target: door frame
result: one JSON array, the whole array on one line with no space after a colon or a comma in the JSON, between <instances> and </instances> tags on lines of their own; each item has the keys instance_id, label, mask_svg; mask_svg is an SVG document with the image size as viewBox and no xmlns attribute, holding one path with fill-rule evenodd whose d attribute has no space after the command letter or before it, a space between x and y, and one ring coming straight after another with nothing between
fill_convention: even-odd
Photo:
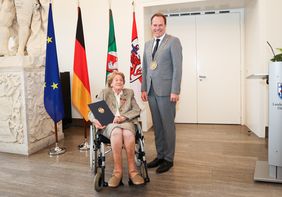
<instances>
[{"instance_id":1,"label":"door frame","mask_svg":"<svg viewBox=\"0 0 282 197\"><path fill-rule=\"evenodd\" d=\"M241 17L240 27L241 29L241 63L240 70L241 68L240 80L241 86L240 84L241 90L241 125L244 125L246 123L245 116L246 118L245 105L245 76L247 72L247 70L245 70L245 32L244 19L245 17L244 8L237 8L235 9L227 5L221 10L228 10L231 12L239 12ZM160 9L160 6L163 6L167 4L167 3L163 1L158 1L160 2L147 2L141 3L141 7L137 6L137 7L136 14L139 10L139 14L141 21L140 23L143 24L143 28L140 29L140 42L141 46L144 46L145 42L151 38L150 25L150 19L153 14L158 10ZM152 120L150 115L150 111L148 106L147 103L142 111L143 115L141 119L142 123L146 123L146 128L150 128L152 125ZM175 5L179 4L176 1L175 3L171 3L171 5ZM141 56L143 53L143 47L141 47ZM199 11L201 12L205 12L210 10L203 10L205 11ZM191 2L186 2L189 3Z\"/></svg>"}]
</instances>

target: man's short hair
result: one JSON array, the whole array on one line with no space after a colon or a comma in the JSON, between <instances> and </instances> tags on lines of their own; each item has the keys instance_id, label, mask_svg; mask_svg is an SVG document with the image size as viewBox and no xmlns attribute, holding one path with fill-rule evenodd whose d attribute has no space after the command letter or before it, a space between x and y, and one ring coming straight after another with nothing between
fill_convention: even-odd
<instances>
[{"instance_id":1,"label":"man's short hair","mask_svg":"<svg viewBox=\"0 0 282 197\"><path fill-rule=\"evenodd\" d=\"M164 21L165 26L166 24L166 16L164 14L160 13L155 13L151 18L151 23L152 25L152 21L154 17L162 17Z\"/></svg>"}]
</instances>

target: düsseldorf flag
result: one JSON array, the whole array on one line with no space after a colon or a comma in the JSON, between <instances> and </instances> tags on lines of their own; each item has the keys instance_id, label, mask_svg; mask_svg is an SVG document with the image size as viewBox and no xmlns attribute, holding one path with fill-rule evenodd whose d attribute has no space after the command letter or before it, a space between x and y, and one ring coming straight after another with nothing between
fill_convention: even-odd
<instances>
[{"instance_id":1,"label":"d\u00fcsseldorf flag","mask_svg":"<svg viewBox=\"0 0 282 197\"><path fill-rule=\"evenodd\" d=\"M133 89L135 94L135 98L139 101L141 97L141 90L142 76L141 59L140 61L139 47L137 30L135 16L135 12L133 12L133 21L132 28L131 47L131 54L130 61L131 59L130 74L130 85L132 89ZM142 102L138 102L139 106L141 103Z\"/></svg>"}]
</instances>

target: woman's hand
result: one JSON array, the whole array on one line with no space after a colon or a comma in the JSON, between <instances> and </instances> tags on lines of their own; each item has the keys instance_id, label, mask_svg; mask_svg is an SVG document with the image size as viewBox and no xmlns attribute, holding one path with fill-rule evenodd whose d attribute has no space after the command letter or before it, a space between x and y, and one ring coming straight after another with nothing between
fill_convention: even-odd
<instances>
[{"instance_id":1,"label":"woman's hand","mask_svg":"<svg viewBox=\"0 0 282 197\"><path fill-rule=\"evenodd\" d=\"M102 126L100 122L96 119L94 119L93 122L96 128L99 129L103 129L107 126Z\"/></svg>"},{"instance_id":2,"label":"woman's hand","mask_svg":"<svg viewBox=\"0 0 282 197\"><path fill-rule=\"evenodd\" d=\"M126 117L122 116L115 116L114 121L113 119L113 123L117 123L118 124L124 122L126 119Z\"/></svg>"}]
</instances>

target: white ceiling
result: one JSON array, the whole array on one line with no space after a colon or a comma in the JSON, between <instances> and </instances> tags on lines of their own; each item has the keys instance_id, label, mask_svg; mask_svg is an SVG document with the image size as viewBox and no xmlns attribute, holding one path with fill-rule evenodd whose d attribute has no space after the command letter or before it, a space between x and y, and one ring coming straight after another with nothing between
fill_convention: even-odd
<instances>
[{"instance_id":1,"label":"white ceiling","mask_svg":"<svg viewBox=\"0 0 282 197\"><path fill-rule=\"evenodd\" d=\"M200 11L209 10L214 10L233 9L244 8L248 2L252 1L256 1L254 0L204 0L200 1L191 2L183 3L173 4L154 6L147 7L144 9L150 13L158 12L167 13L188 12Z\"/></svg>"}]
</instances>

